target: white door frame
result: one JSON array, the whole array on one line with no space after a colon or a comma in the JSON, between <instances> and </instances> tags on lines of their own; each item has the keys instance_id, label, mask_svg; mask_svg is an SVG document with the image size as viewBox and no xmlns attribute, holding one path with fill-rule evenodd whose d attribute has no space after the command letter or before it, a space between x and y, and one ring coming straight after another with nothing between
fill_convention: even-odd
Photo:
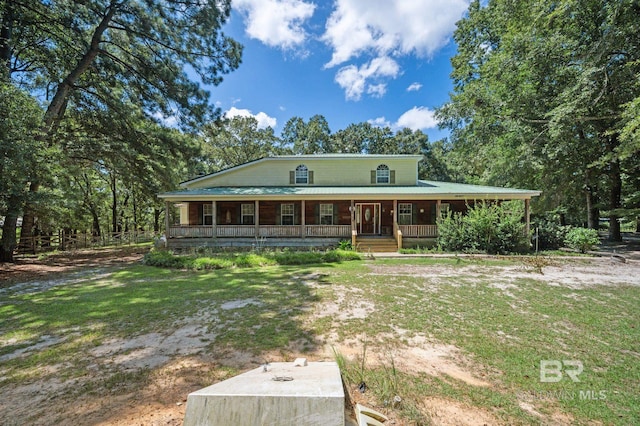
<instances>
[{"instance_id":1,"label":"white door frame","mask_svg":"<svg viewBox=\"0 0 640 426\"><path fill-rule=\"evenodd\" d=\"M381 203L369 202L364 202L362 203L356 203L356 222L358 234L363 235L379 235L381 232ZM362 215L366 214L366 210L363 210L363 206L373 206L373 233L369 233L365 234L362 232L363 224Z\"/></svg>"}]
</instances>

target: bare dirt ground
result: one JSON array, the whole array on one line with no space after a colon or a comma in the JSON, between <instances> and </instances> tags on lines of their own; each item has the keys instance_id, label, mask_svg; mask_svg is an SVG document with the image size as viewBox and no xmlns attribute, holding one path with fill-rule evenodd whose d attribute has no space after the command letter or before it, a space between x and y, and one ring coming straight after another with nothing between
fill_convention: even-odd
<instances>
[{"instance_id":1,"label":"bare dirt ground","mask_svg":"<svg viewBox=\"0 0 640 426\"><path fill-rule=\"evenodd\" d=\"M39 424L94 425L181 425L184 418L187 394L224 378L225 366L244 371L258 366L264 361L264 353L259 358L250 354L219 350L207 353L206 348L212 336L207 336L205 325L208 312L202 312L192 318L185 318L169 336L152 333L125 340L112 339L84 354L95 359L94 375L80 379L83 391L74 393L74 385L52 373L47 380L18 388L0 398L0 424L26 424L24 420L36 414ZM138 261L149 248L123 248L95 251L80 251L51 255L43 259L23 258L15 264L0 264L0 293L6 287L28 291L33 286L63 285L80 279L88 273L108 273ZM486 387L492 384L473 374L473 362L465 358L455 346L433 343L423 336L413 336L406 346L394 348L399 368L409 372L413 370L463 381L473 386ZM612 285L621 282L640 284L640 244L635 243L604 248L626 256L626 264L607 256L565 265L547 265L543 275L550 285L589 285L589 280L598 277ZM428 398L420 408L429 412L433 425L493 425L502 423L488 411L443 398ZM334 348L345 356L357 358L361 350L357 336L342 342L335 335L322 336L325 344L314 353L301 355L292 347L285 353L267 354L272 362L293 360L296 356L304 356L313 361L334 360ZM142 389L129 389L125 385L112 387L109 394L87 391L86 383L95 382L98 389L103 385L101 373L115 369L129 375L149 370ZM374 307L366 304L353 306L350 312L337 311L338 299L334 304L319 306L313 316L340 315L351 317L363 317ZM572 419L559 415L552 418L540 418L544 424L571 424ZM352 401L368 405L367 396L349 388ZM420 274L419 270L408 265L397 267L397 274ZM241 300L220 309L236 309L251 301ZM384 354L371 353L368 360L384 362ZM515 267L508 275L531 274ZM37 343L41 349L59 342L44 341ZM402 419L392 418L386 424L403 425ZM443 267L439 274L455 273ZM18 357L22 353L13 353L2 358ZM376 266L371 266L371 272L376 273ZM27 350L39 349L35 346Z\"/></svg>"}]
</instances>

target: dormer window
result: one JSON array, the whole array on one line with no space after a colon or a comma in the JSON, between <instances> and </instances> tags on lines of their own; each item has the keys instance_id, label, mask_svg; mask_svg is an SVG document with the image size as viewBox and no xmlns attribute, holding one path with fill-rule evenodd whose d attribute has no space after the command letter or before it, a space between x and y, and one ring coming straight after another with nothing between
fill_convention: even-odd
<instances>
[{"instance_id":1,"label":"dormer window","mask_svg":"<svg viewBox=\"0 0 640 426\"><path fill-rule=\"evenodd\" d=\"M289 184L293 185L300 184L308 184L310 185L314 183L314 172L308 169L306 165L302 164L295 168L295 170L289 170Z\"/></svg>"},{"instance_id":2,"label":"dormer window","mask_svg":"<svg viewBox=\"0 0 640 426\"><path fill-rule=\"evenodd\" d=\"M300 165L296 167L295 172L295 183L298 184L307 184L309 183L308 178L308 168L304 165Z\"/></svg>"},{"instance_id":3,"label":"dormer window","mask_svg":"<svg viewBox=\"0 0 640 426\"><path fill-rule=\"evenodd\" d=\"M377 167L376 172L376 183L379 184L386 184L390 183L390 171L388 166L383 164L382 164Z\"/></svg>"}]
</instances>

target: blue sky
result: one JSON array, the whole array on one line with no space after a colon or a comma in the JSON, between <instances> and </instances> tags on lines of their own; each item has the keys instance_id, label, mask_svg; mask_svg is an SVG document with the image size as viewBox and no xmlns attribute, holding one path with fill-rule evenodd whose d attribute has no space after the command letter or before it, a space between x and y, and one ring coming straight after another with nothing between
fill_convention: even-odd
<instances>
[{"instance_id":1,"label":"blue sky","mask_svg":"<svg viewBox=\"0 0 640 426\"><path fill-rule=\"evenodd\" d=\"M307 120L315 114L322 114L327 120L333 133L353 123L365 122L390 126L394 131L404 127L423 130L432 142L447 135L438 129L432 111L447 101L452 87L449 75L451 71L450 58L456 51L451 38L455 23L465 14L469 0L338 0L334 1L284 0L232 0L233 14L223 31L244 45L243 62L238 70L226 76L221 85L211 88L211 101L228 115L254 115L261 127L272 126L278 136L289 118L296 116Z\"/></svg>"}]
</instances>

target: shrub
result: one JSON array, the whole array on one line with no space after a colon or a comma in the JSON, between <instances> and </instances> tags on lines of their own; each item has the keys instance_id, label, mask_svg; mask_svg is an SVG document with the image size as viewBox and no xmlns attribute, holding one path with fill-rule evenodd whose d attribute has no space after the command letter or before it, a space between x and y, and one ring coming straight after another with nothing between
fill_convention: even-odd
<instances>
[{"instance_id":1,"label":"shrub","mask_svg":"<svg viewBox=\"0 0 640 426\"><path fill-rule=\"evenodd\" d=\"M339 262L351 260L362 260L361 255L355 251L341 250L331 250L324 252L315 251L301 252L295 252L287 250L273 253L269 252L260 254L253 252L239 254L213 255L203 257L185 256L179 256L167 251L152 250L144 256L143 261L145 265L177 269L189 269L202 270L223 269L235 267L256 267L280 264L281 265L300 265Z\"/></svg>"},{"instance_id":2,"label":"shrub","mask_svg":"<svg viewBox=\"0 0 640 426\"><path fill-rule=\"evenodd\" d=\"M145 265L177 269L183 269L192 267L193 258L182 256L175 256L172 252L164 250L152 250L144 256L142 261Z\"/></svg>"},{"instance_id":3,"label":"shrub","mask_svg":"<svg viewBox=\"0 0 640 426\"><path fill-rule=\"evenodd\" d=\"M232 262L238 267L257 267L262 266L273 265L277 263L275 260L256 253L246 253L236 257Z\"/></svg>"},{"instance_id":4,"label":"shrub","mask_svg":"<svg viewBox=\"0 0 640 426\"><path fill-rule=\"evenodd\" d=\"M338 249L340 250L347 251L352 251L355 249L354 248L351 241L349 240L341 240L338 245Z\"/></svg>"},{"instance_id":5,"label":"shrub","mask_svg":"<svg viewBox=\"0 0 640 426\"><path fill-rule=\"evenodd\" d=\"M566 235L565 244L569 247L583 253L592 250L600 244L597 230L593 229L575 227L569 230Z\"/></svg>"},{"instance_id":6,"label":"shrub","mask_svg":"<svg viewBox=\"0 0 640 426\"><path fill-rule=\"evenodd\" d=\"M534 221L533 225L535 230L537 228L538 248L540 250L555 250L564 246L567 232L570 227L560 225L559 221L552 216L544 216Z\"/></svg>"},{"instance_id":7,"label":"shrub","mask_svg":"<svg viewBox=\"0 0 640 426\"><path fill-rule=\"evenodd\" d=\"M439 236L438 241L439 248L446 251L483 252L491 254L503 254L517 252L526 252L529 248L529 241L522 221L523 211L522 204L511 202L499 204L489 204L483 202L469 208L466 214L458 213L451 213L444 216L438 223Z\"/></svg>"},{"instance_id":8,"label":"shrub","mask_svg":"<svg viewBox=\"0 0 640 426\"><path fill-rule=\"evenodd\" d=\"M200 270L225 269L233 267L233 263L230 259L218 257L201 257L193 260L193 269Z\"/></svg>"}]
</instances>

